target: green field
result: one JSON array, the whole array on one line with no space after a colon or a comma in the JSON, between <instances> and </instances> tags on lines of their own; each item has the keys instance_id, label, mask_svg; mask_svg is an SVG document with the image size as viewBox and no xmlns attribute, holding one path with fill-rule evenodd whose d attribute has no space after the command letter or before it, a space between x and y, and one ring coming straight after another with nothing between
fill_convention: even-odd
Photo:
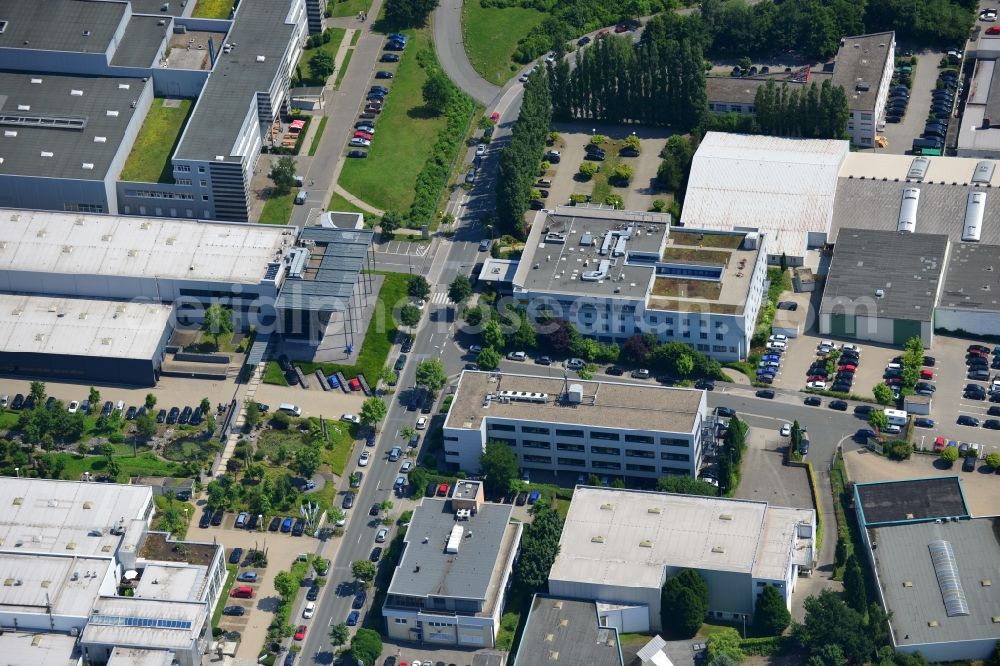
<instances>
[{"instance_id":1,"label":"green field","mask_svg":"<svg viewBox=\"0 0 1000 666\"><path fill-rule=\"evenodd\" d=\"M232 8L235 3L231 0L198 0L197 4L191 17L198 18L228 19Z\"/></svg>"},{"instance_id":2,"label":"green field","mask_svg":"<svg viewBox=\"0 0 1000 666\"><path fill-rule=\"evenodd\" d=\"M220 595L213 613L212 622L212 627L217 627L222 616L222 612L229 601L229 594L236 577L238 569L238 565L228 564L227 562L226 567L228 571L226 581L220 593Z\"/></svg>"},{"instance_id":3,"label":"green field","mask_svg":"<svg viewBox=\"0 0 1000 666\"><path fill-rule=\"evenodd\" d=\"M152 103L120 176L122 181L173 183L173 178L170 160L192 106L192 101L188 99L179 100L179 106L172 108L163 107L164 99L156 98Z\"/></svg>"},{"instance_id":4,"label":"green field","mask_svg":"<svg viewBox=\"0 0 1000 666\"><path fill-rule=\"evenodd\" d=\"M331 197L328 207L328 211L349 212L360 213L365 216L366 226L371 226L368 223L369 218L375 218L372 214L356 206L335 191Z\"/></svg>"},{"instance_id":5,"label":"green field","mask_svg":"<svg viewBox=\"0 0 1000 666\"><path fill-rule=\"evenodd\" d=\"M310 65L314 57L321 53L327 53L335 60L336 54L343 39L346 33L344 28L333 27L327 29L331 36L330 41L316 48L307 49L303 50L298 70L304 78L301 81L301 85L308 86L324 86L327 80L314 78L311 73Z\"/></svg>"},{"instance_id":6,"label":"green field","mask_svg":"<svg viewBox=\"0 0 1000 666\"><path fill-rule=\"evenodd\" d=\"M283 225L287 224L290 218L294 204L294 200L297 190L294 190L287 195L272 197L267 200L263 209L259 222L262 224L268 224Z\"/></svg>"},{"instance_id":7,"label":"green field","mask_svg":"<svg viewBox=\"0 0 1000 666\"><path fill-rule=\"evenodd\" d=\"M151 453L141 453L137 457L125 456L115 456L120 468L120 478L131 476L185 476L182 465L159 459ZM62 460L64 466L60 478L71 480L78 480L84 472L90 472L96 475L103 474L107 466L107 462L105 456L81 456L77 454L65 453L40 454L49 458L51 462Z\"/></svg>"},{"instance_id":8,"label":"green field","mask_svg":"<svg viewBox=\"0 0 1000 666\"><path fill-rule=\"evenodd\" d=\"M344 0L340 1L332 0L327 6L333 17L354 17L360 12L368 10L371 4L371 0Z\"/></svg>"},{"instance_id":9,"label":"green field","mask_svg":"<svg viewBox=\"0 0 1000 666\"><path fill-rule=\"evenodd\" d=\"M484 8L479 0L466 0L463 5L463 35L466 52L475 70L486 80L498 85L504 84L521 66L511 60L518 41L543 20L545 14L536 10L517 7L497 8Z\"/></svg>"},{"instance_id":10,"label":"green field","mask_svg":"<svg viewBox=\"0 0 1000 666\"><path fill-rule=\"evenodd\" d=\"M422 86L427 77L417 60L417 52L432 48L429 29L408 31L410 42L402 58L383 111L377 121L378 132L365 160L348 160L343 167L339 182L346 190L379 209L407 211L413 200L417 177L431 153L439 133L445 129L448 119L443 115L434 115L425 109L422 97Z\"/></svg>"},{"instance_id":11,"label":"green field","mask_svg":"<svg viewBox=\"0 0 1000 666\"><path fill-rule=\"evenodd\" d=\"M349 48L346 52L341 64L340 68L337 72L334 85L334 89L339 89L340 86L346 74L354 52L354 48Z\"/></svg>"}]
</instances>

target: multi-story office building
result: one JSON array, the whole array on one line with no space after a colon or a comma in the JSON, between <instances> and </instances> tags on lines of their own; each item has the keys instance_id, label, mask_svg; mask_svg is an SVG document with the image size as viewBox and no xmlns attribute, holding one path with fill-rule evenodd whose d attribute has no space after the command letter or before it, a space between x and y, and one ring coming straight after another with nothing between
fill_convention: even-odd
<instances>
[{"instance_id":1,"label":"multi-story office building","mask_svg":"<svg viewBox=\"0 0 1000 666\"><path fill-rule=\"evenodd\" d=\"M461 375L443 431L445 459L450 467L472 473L479 472L479 460L488 442L500 442L512 447L522 468L575 473L655 479L666 474L697 475L704 445L711 439L705 391L623 383L571 380L562 378L466 371Z\"/></svg>"},{"instance_id":2,"label":"multi-story office building","mask_svg":"<svg viewBox=\"0 0 1000 666\"><path fill-rule=\"evenodd\" d=\"M836 57L832 82L836 86L842 86L847 96L850 115L847 130L852 144L864 148L874 148L878 125L883 118L894 69L895 41L893 31L841 38L840 48Z\"/></svg>"}]
</instances>

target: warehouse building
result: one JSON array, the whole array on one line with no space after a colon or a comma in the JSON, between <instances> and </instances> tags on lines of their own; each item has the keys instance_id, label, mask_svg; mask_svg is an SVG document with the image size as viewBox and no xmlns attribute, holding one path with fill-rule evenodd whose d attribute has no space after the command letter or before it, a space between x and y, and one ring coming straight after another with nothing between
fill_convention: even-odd
<instances>
[{"instance_id":1,"label":"warehouse building","mask_svg":"<svg viewBox=\"0 0 1000 666\"><path fill-rule=\"evenodd\" d=\"M620 634L616 628L606 626L600 617L598 604L590 601L583 601L537 594L533 598L513 666L549 666L555 661L592 666L625 666L620 644Z\"/></svg>"},{"instance_id":2,"label":"warehouse building","mask_svg":"<svg viewBox=\"0 0 1000 666\"><path fill-rule=\"evenodd\" d=\"M720 362L745 358L765 289L768 237L754 232L727 232L670 228L670 215L566 205L537 213L513 278L513 296L532 316L565 319L584 335L605 342L622 342L633 335L651 333L659 340L683 342Z\"/></svg>"},{"instance_id":3,"label":"warehouse building","mask_svg":"<svg viewBox=\"0 0 1000 666\"><path fill-rule=\"evenodd\" d=\"M902 346L911 338L919 337L927 349L933 346L934 310L942 282L941 278L950 242L946 235L900 231L875 231L864 229L842 229L839 234L819 311L819 329L821 334ZM917 213L914 200L918 195L905 190L900 206L900 229L906 228Z\"/></svg>"},{"instance_id":4,"label":"warehouse building","mask_svg":"<svg viewBox=\"0 0 1000 666\"><path fill-rule=\"evenodd\" d=\"M450 468L478 474L480 458L488 442L500 442L512 447L522 468L583 475L590 474L655 479L667 474L695 476L699 470L704 447L712 441L712 429L704 391L622 383L575 380L524 375L462 371L443 430L445 459Z\"/></svg>"},{"instance_id":5,"label":"warehouse building","mask_svg":"<svg viewBox=\"0 0 1000 666\"><path fill-rule=\"evenodd\" d=\"M866 554L875 576L881 602L889 615L890 634L896 651L912 654L919 653L931 662L988 659L1000 638L1000 593L994 585L1000 551L997 536L1000 531L1000 519L993 517L971 517L959 476L857 484L854 491L855 508L866 547Z\"/></svg>"},{"instance_id":6,"label":"warehouse building","mask_svg":"<svg viewBox=\"0 0 1000 666\"><path fill-rule=\"evenodd\" d=\"M450 498L426 498L416 507L405 535L403 555L393 575L382 610L388 636L392 639L410 641L431 645L453 645L471 647L494 647L507 597L513 565L518 552L522 528L521 522L511 520L513 505L485 503L480 482L459 480Z\"/></svg>"},{"instance_id":7,"label":"warehouse building","mask_svg":"<svg viewBox=\"0 0 1000 666\"><path fill-rule=\"evenodd\" d=\"M667 578L685 569L695 569L705 580L709 589L709 618L736 623L751 622L758 596L766 585L778 589L789 608L799 574L813 569L816 553L816 515L814 510L773 507L764 502L577 486L563 529L558 555L548 577L549 593L554 596L596 601L600 625L629 633L661 630L661 589Z\"/></svg>"},{"instance_id":8,"label":"warehouse building","mask_svg":"<svg viewBox=\"0 0 1000 666\"><path fill-rule=\"evenodd\" d=\"M997 60L1000 55L1000 41L997 37L981 33L977 42L973 73L969 85L969 95L965 102L959 130L956 152L959 157L1000 159L1000 67Z\"/></svg>"},{"instance_id":9,"label":"warehouse building","mask_svg":"<svg viewBox=\"0 0 1000 666\"><path fill-rule=\"evenodd\" d=\"M681 225L702 230L755 232L767 238L767 261L779 265L784 254L789 266L801 265L808 249L826 244L832 221L838 171L849 149L847 141L781 138L708 132L695 153L684 200Z\"/></svg>"},{"instance_id":10,"label":"warehouse building","mask_svg":"<svg viewBox=\"0 0 1000 666\"><path fill-rule=\"evenodd\" d=\"M947 265L943 277L943 283L935 312L935 328L981 336L994 335L1000 330L1000 252L1000 246L968 243L952 244Z\"/></svg>"},{"instance_id":11,"label":"warehouse building","mask_svg":"<svg viewBox=\"0 0 1000 666\"><path fill-rule=\"evenodd\" d=\"M0 588L0 625L16 629L0 635L0 653L33 655L20 632L30 632L35 636L30 647L45 646L45 660L17 662L21 663L104 663L116 652L131 648L170 653L171 663L187 666L199 665L211 639L211 613L223 590L226 574L221 545L173 541L167 534L149 531L154 509L152 490L144 486L18 478L6 478L0 486L0 504L8 507L0 521L0 568L10 583Z\"/></svg>"}]
</instances>

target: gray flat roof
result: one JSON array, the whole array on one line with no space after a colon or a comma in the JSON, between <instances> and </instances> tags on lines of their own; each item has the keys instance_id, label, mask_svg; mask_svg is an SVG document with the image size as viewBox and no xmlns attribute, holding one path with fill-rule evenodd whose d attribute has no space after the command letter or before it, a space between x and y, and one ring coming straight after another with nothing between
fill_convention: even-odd
<instances>
[{"instance_id":1,"label":"gray flat roof","mask_svg":"<svg viewBox=\"0 0 1000 666\"><path fill-rule=\"evenodd\" d=\"M854 314L862 309L867 315L873 306L879 318L932 321L934 307L949 241L947 236L939 234L843 229L838 236L820 307L820 314ZM884 297L876 296L876 289L883 289Z\"/></svg>"},{"instance_id":2,"label":"gray flat roof","mask_svg":"<svg viewBox=\"0 0 1000 666\"><path fill-rule=\"evenodd\" d=\"M622 666L623 662L617 632L614 628L600 627L595 602L581 601L535 594L513 666L550 666L557 659L559 663L584 664L591 666Z\"/></svg>"},{"instance_id":3,"label":"gray flat roof","mask_svg":"<svg viewBox=\"0 0 1000 666\"><path fill-rule=\"evenodd\" d=\"M205 602L168 601L127 597L114 597L102 596L94 602L93 613L80 638L82 644L115 645L125 647L135 647L173 650L189 648L201 633L207 617ZM136 619L159 621L159 626L131 621Z\"/></svg>"},{"instance_id":4,"label":"gray flat roof","mask_svg":"<svg viewBox=\"0 0 1000 666\"><path fill-rule=\"evenodd\" d=\"M911 521L924 521L957 516L969 516L958 476L931 478L857 484L854 491L860 502L866 526L881 524Z\"/></svg>"},{"instance_id":5,"label":"gray flat roof","mask_svg":"<svg viewBox=\"0 0 1000 666\"><path fill-rule=\"evenodd\" d=\"M291 227L237 223L202 222L176 219L66 213L47 211L5 211L0 211L0 271L27 271L65 274L122 276L258 284L264 279L268 264L276 260L295 240L295 229Z\"/></svg>"},{"instance_id":6,"label":"gray flat roof","mask_svg":"<svg viewBox=\"0 0 1000 666\"><path fill-rule=\"evenodd\" d=\"M284 281L276 306L280 309L294 309L318 312L342 312L349 307L360 273L367 267L369 258L368 254L374 235L372 230L343 229L327 227L309 226L303 228L299 235L300 241L312 243L309 260L301 277L289 276Z\"/></svg>"},{"instance_id":7,"label":"gray flat roof","mask_svg":"<svg viewBox=\"0 0 1000 666\"><path fill-rule=\"evenodd\" d=\"M0 353L27 353L151 360L156 355L173 312L172 306L152 303L35 296L11 294L0 294Z\"/></svg>"},{"instance_id":8,"label":"gray flat roof","mask_svg":"<svg viewBox=\"0 0 1000 666\"><path fill-rule=\"evenodd\" d=\"M735 77L713 76L706 77L706 90L707 98L710 103L720 102L725 103L754 104L757 90L771 79L780 88L783 84L787 84L789 92L806 90L814 81L818 86L832 75L826 73L812 71L808 82L794 81L787 78L792 75L784 72L754 77Z\"/></svg>"},{"instance_id":9,"label":"gray flat roof","mask_svg":"<svg viewBox=\"0 0 1000 666\"><path fill-rule=\"evenodd\" d=\"M879 545L873 552L878 572L881 593L891 617L890 623L895 644L899 646L918 646L926 644L981 640L997 640L1000 631L993 618L1000 613L1000 587L997 583L997 563L1000 559L1000 546L996 537L1000 530L1000 518L980 518L953 522L900 525L870 529L872 540ZM937 541L946 541L951 544L958 580L968 606L969 615L948 616L929 547Z\"/></svg>"},{"instance_id":10,"label":"gray flat roof","mask_svg":"<svg viewBox=\"0 0 1000 666\"><path fill-rule=\"evenodd\" d=\"M152 650L137 648L123 648L115 646L112 651L106 666L172 666L174 662L174 652L166 650Z\"/></svg>"},{"instance_id":11,"label":"gray flat roof","mask_svg":"<svg viewBox=\"0 0 1000 666\"><path fill-rule=\"evenodd\" d=\"M157 15L161 17L174 16L182 16L185 9L185 3L181 0L129 0L134 14L146 14ZM169 5L164 12L163 8L164 3Z\"/></svg>"},{"instance_id":12,"label":"gray flat roof","mask_svg":"<svg viewBox=\"0 0 1000 666\"><path fill-rule=\"evenodd\" d=\"M544 377L529 375L504 374L497 380L493 372L462 371L445 426L455 428L478 429L485 418L520 419L544 423L585 425L593 427L605 427L613 431L639 430L689 434L695 429L705 402L705 392L701 390L612 382L586 381L576 378L568 380L570 385L582 385L583 403L574 405L563 401L566 383L562 377ZM497 396L500 391L510 391L546 394L545 402L529 402L514 400L506 403L491 398L488 408L484 406L486 395Z\"/></svg>"},{"instance_id":13,"label":"gray flat roof","mask_svg":"<svg viewBox=\"0 0 1000 666\"><path fill-rule=\"evenodd\" d=\"M12 544L4 544L4 552L0 553L0 565L5 580L21 581L19 585L5 585L0 588L0 611L7 613L44 614L49 604L54 615L82 617L89 614L93 606L93 602L101 592L101 586L109 568L113 567L112 551L92 557L80 556L71 550L51 554L19 553L20 548ZM22 539L29 538L30 523L21 525Z\"/></svg>"},{"instance_id":14,"label":"gray flat roof","mask_svg":"<svg viewBox=\"0 0 1000 666\"><path fill-rule=\"evenodd\" d=\"M938 303L939 307L967 308L979 311L1000 311L1000 246L969 243L962 244L952 244L948 263Z\"/></svg>"},{"instance_id":15,"label":"gray flat roof","mask_svg":"<svg viewBox=\"0 0 1000 666\"><path fill-rule=\"evenodd\" d=\"M894 33L890 31L842 38L841 46L836 57L832 83L843 87L847 96L849 110L874 111L878 96L879 87L887 60L893 56ZM859 83L868 83L868 91L859 91L857 87Z\"/></svg>"},{"instance_id":16,"label":"gray flat roof","mask_svg":"<svg viewBox=\"0 0 1000 666\"><path fill-rule=\"evenodd\" d=\"M519 526L510 524L513 505L485 503L467 520L457 521L449 499L428 498L423 500L414 511L405 537L406 547L401 560L395 571L387 594L415 597L446 597L486 601L496 594L494 577L497 566L504 566L512 548L516 548L517 542L511 535ZM461 526L464 531L456 554L445 553L445 547L454 526Z\"/></svg>"},{"instance_id":17,"label":"gray flat roof","mask_svg":"<svg viewBox=\"0 0 1000 666\"><path fill-rule=\"evenodd\" d=\"M42 50L87 53L102 53L106 52L118 27L124 19L128 3L124 2L81 0L46 0L42 2L26 2L22 0L0 0L0 14L8 23L6 29L0 36L0 48L28 48Z\"/></svg>"},{"instance_id":18,"label":"gray flat roof","mask_svg":"<svg viewBox=\"0 0 1000 666\"><path fill-rule=\"evenodd\" d=\"M88 180L103 180L120 146L128 126L136 112L131 103L153 82L135 78L88 77L0 72L0 111L5 116L3 141L0 145L0 174L9 175ZM46 118L69 119L75 123L71 126L37 125L39 118L44 123ZM100 2L87 2L82 4L116 4Z\"/></svg>"},{"instance_id":19,"label":"gray flat roof","mask_svg":"<svg viewBox=\"0 0 1000 666\"><path fill-rule=\"evenodd\" d=\"M82 655L76 645L77 639L69 634L42 632L17 632L6 630L0 636L0 651L6 663L15 664L43 664L47 666L79 666Z\"/></svg>"},{"instance_id":20,"label":"gray flat roof","mask_svg":"<svg viewBox=\"0 0 1000 666\"><path fill-rule=\"evenodd\" d=\"M257 106L256 93L268 91L281 66L296 24L287 23L293 0L243 0L239 5L227 41L235 45L230 53L222 52L222 44L216 44L218 59L199 97L174 156L178 159L214 161L221 155L222 161L241 162L240 155L233 154L248 112L251 108L255 117Z\"/></svg>"},{"instance_id":21,"label":"gray flat roof","mask_svg":"<svg viewBox=\"0 0 1000 666\"><path fill-rule=\"evenodd\" d=\"M129 21L125 33L114 54L111 62L112 66L147 68L153 66L157 52L165 40L167 35L168 25L159 25L160 20L165 20L159 16L153 16L133 15Z\"/></svg>"},{"instance_id":22,"label":"gray flat roof","mask_svg":"<svg viewBox=\"0 0 1000 666\"><path fill-rule=\"evenodd\" d=\"M1000 97L1000 67L997 67L997 61L992 59L976 59L973 75L969 87L970 95L966 103L960 123L958 146L959 151L980 152L993 152L1000 151ZM987 41L996 43L1000 40L980 34L981 46Z\"/></svg>"}]
</instances>

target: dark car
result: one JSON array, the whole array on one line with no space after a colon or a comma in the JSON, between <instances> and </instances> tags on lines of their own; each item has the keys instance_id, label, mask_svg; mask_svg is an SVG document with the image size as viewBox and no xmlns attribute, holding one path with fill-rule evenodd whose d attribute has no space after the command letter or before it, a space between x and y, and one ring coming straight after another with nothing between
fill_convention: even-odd
<instances>
[{"instance_id":1,"label":"dark car","mask_svg":"<svg viewBox=\"0 0 1000 666\"><path fill-rule=\"evenodd\" d=\"M577 41L577 45L580 46L584 46L590 43L592 39L588 36L583 36Z\"/></svg>"},{"instance_id":2,"label":"dark car","mask_svg":"<svg viewBox=\"0 0 1000 666\"><path fill-rule=\"evenodd\" d=\"M114 405L110 400L103 403L101 415L106 417L110 416L114 408Z\"/></svg>"},{"instance_id":3,"label":"dark car","mask_svg":"<svg viewBox=\"0 0 1000 666\"><path fill-rule=\"evenodd\" d=\"M405 49L405 44L399 41L390 41L384 46L385 50L390 51L401 51Z\"/></svg>"},{"instance_id":4,"label":"dark car","mask_svg":"<svg viewBox=\"0 0 1000 666\"><path fill-rule=\"evenodd\" d=\"M162 424L166 421L167 412L164 408L157 411L156 419L156 423Z\"/></svg>"},{"instance_id":5,"label":"dark car","mask_svg":"<svg viewBox=\"0 0 1000 666\"><path fill-rule=\"evenodd\" d=\"M200 407L194 407L192 411L189 421L189 425L198 425L202 422L203 414Z\"/></svg>"},{"instance_id":6,"label":"dark car","mask_svg":"<svg viewBox=\"0 0 1000 666\"><path fill-rule=\"evenodd\" d=\"M372 551L369 558L371 562L378 562L382 555L383 550L382 547L375 546Z\"/></svg>"},{"instance_id":7,"label":"dark car","mask_svg":"<svg viewBox=\"0 0 1000 666\"><path fill-rule=\"evenodd\" d=\"M798 308L798 303L791 301L782 301L777 304L777 309L791 311L796 311Z\"/></svg>"},{"instance_id":8,"label":"dark car","mask_svg":"<svg viewBox=\"0 0 1000 666\"><path fill-rule=\"evenodd\" d=\"M246 524L246 529L249 531L257 530L259 523L259 514L252 513L249 518ZM178 500L180 497L178 494Z\"/></svg>"},{"instance_id":9,"label":"dark car","mask_svg":"<svg viewBox=\"0 0 1000 666\"><path fill-rule=\"evenodd\" d=\"M369 514L371 516L376 516L380 515L381 507L380 503L374 503L370 509Z\"/></svg>"},{"instance_id":10,"label":"dark car","mask_svg":"<svg viewBox=\"0 0 1000 666\"><path fill-rule=\"evenodd\" d=\"M717 416L725 418L731 418L735 417L736 413L734 409L724 406L718 406L715 410Z\"/></svg>"},{"instance_id":11,"label":"dark car","mask_svg":"<svg viewBox=\"0 0 1000 666\"><path fill-rule=\"evenodd\" d=\"M293 517L283 517L280 528L280 533L290 533L293 523Z\"/></svg>"},{"instance_id":12,"label":"dark car","mask_svg":"<svg viewBox=\"0 0 1000 666\"><path fill-rule=\"evenodd\" d=\"M182 424L186 424L190 419L193 410L189 407L184 407L180 414L178 419L178 423Z\"/></svg>"},{"instance_id":13,"label":"dark car","mask_svg":"<svg viewBox=\"0 0 1000 666\"><path fill-rule=\"evenodd\" d=\"M518 493L515 502L516 506L522 506L526 504L527 499L528 495L527 491L522 491Z\"/></svg>"},{"instance_id":14,"label":"dark car","mask_svg":"<svg viewBox=\"0 0 1000 666\"><path fill-rule=\"evenodd\" d=\"M46 401L45 404L45 408L48 409L52 409L52 407L56 401L56 400L53 396L49 396Z\"/></svg>"},{"instance_id":15,"label":"dark car","mask_svg":"<svg viewBox=\"0 0 1000 666\"><path fill-rule=\"evenodd\" d=\"M223 615L230 616L241 616L245 615L246 609L241 606L226 606L222 612Z\"/></svg>"},{"instance_id":16,"label":"dark car","mask_svg":"<svg viewBox=\"0 0 1000 666\"><path fill-rule=\"evenodd\" d=\"M625 147L627 148L622 148L619 152L620 156L627 157L639 157L640 153L637 149L629 147Z\"/></svg>"},{"instance_id":17,"label":"dark car","mask_svg":"<svg viewBox=\"0 0 1000 666\"><path fill-rule=\"evenodd\" d=\"M936 422L932 419L924 417L919 418L915 419L915 424L917 427L928 428L935 428Z\"/></svg>"},{"instance_id":18,"label":"dark car","mask_svg":"<svg viewBox=\"0 0 1000 666\"><path fill-rule=\"evenodd\" d=\"M352 603L352 608L357 610L363 608L367 598L367 592L362 590L356 594Z\"/></svg>"},{"instance_id":19,"label":"dark car","mask_svg":"<svg viewBox=\"0 0 1000 666\"><path fill-rule=\"evenodd\" d=\"M130 421L135 419L137 414L137 408L134 406L130 406L127 410L125 415L125 419Z\"/></svg>"},{"instance_id":20,"label":"dark car","mask_svg":"<svg viewBox=\"0 0 1000 666\"><path fill-rule=\"evenodd\" d=\"M536 359L535 363L541 365L545 365L547 366L552 364L552 360L548 355L543 355Z\"/></svg>"},{"instance_id":21,"label":"dark car","mask_svg":"<svg viewBox=\"0 0 1000 666\"><path fill-rule=\"evenodd\" d=\"M309 589L307 593L307 601L315 601L318 597L320 589L318 585L312 585Z\"/></svg>"},{"instance_id":22,"label":"dark car","mask_svg":"<svg viewBox=\"0 0 1000 666\"><path fill-rule=\"evenodd\" d=\"M172 407L169 411L166 418L166 424L172 424L176 423L179 417L180 413L180 409L176 407Z\"/></svg>"},{"instance_id":23,"label":"dark car","mask_svg":"<svg viewBox=\"0 0 1000 666\"><path fill-rule=\"evenodd\" d=\"M980 422L978 418L966 415L960 415L957 420L957 424L960 425L975 427L980 427Z\"/></svg>"},{"instance_id":24,"label":"dark car","mask_svg":"<svg viewBox=\"0 0 1000 666\"><path fill-rule=\"evenodd\" d=\"M297 657L297 652L288 652L284 660L283 666L294 666L295 661Z\"/></svg>"},{"instance_id":25,"label":"dark car","mask_svg":"<svg viewBox=\"0 0 1000 666\"><path fill-rule=\"evenodd\" d=\"M211 526L220 526L222 522L224 515L224 511L218 508L212 516L211 521Z\"/></svg>"},{"instance_id":26,"label":"dark car","mask_svg":"<svg viewBox=\"0 0 1000 666\"><path fill-rule=\"evenodd\" d=\"M876 437L876 433L870 429L862 428L857 431L855 435L855 439L861 442L865 442L868 438L872 438Z\"/></svg>"},{"instance_id":27,"label":"dark car","mask_svg":"<svg viewBox=\"0 0 1000 666\"><path fill-rule=\"evenodd\" d=\"M21 394L16 394L11 404L11 408L15 410L19 410L22 408L24 401L24 396Z\"/></svg>"},{"instance_id":28,"label":"dark car","mask_svg":"<svg viewBox=\"0 0 1000 666\"><path fill-rule=\"evenodd\" d=\"M708 391L714 391L715 385L714 380L701 379L703 380L698 380L695 384L695 388Z\"/></svg>"},{"instance_id":29,"label":"dark car","mask_svg":"<svg viewBox=\"0 0 1000 666\"><path fill-rule=\"evenodd\" d=\"M392 79L394 75L391 71L380 70L376 72L374 78L377 79Z\"/></svg>"},{"instance_id":30,"label":"dark car","mask_svg":"<svg viewBox=\"0 0 1000 666\"><path fill-rule=\"evenodd\" d=\"M975 456L970 455L970 456L965 457L962 467L962 471L968 472L972 472L975 470L977 459Z\"/></svg>"},{"instance_id":31,"label":"dark car","mask_svg":"<svg viewBox=\"0 0 1000 666\"><path fill-rule=\"evenodd\" d=\"M822 403L821 399L817 396L809 396L804 399L804 404L807 406L820 406Z\"/></svg>"},{"instance_id":32,"label":"dark car","mask_svg":"<svg viewBox=\"0 0 1000 666\"><path fill-rule=\"evenodd\" d=\"M605 161L606 157L606 153L602 151L603 152L590 152L585 155L585 160L598 161Z\"/></svg>"},{"instance_id":33,"label":"dark car","mask_svg":"<svg viewBox=\"0 0 1000 666\"><path fill-rule=\"evenodd\" d=\"M208 528L211 522L212 513L210 509L206 509L203 514L199 522L199 528Z\"/></svg>"},{"instance_id":34,"label":"dark car","mask_svg":"<svg viewBox=\"0 0 1000 666\"><path fill-rule=\"evenodd\" d=\"M624 369L619 366L609 366L606 370L606 375L617 376L622 376L624 373Z\"/></svg>"},{"instance_id":35,"label":"dark car","mask_svg":"<svg viewBox=\"0 0 1000 666\"><path fill-rule=\"evenodd\" d=\"M773 399L775 396L775 391L768 389L763 389L756 391L755 395L759 398L768 399Z\"/></svg>"},{"instance_id":36,"label":"dark car","mask_svg":"<svg viewBox=\"0 0 1000 666\"><path fill-rule=\"evenodd\" d=\"M987 429L1000 430L1000 419L988 419L983 422L983 427Z\"/></svg>"},{"instance_id":37,"label":"dark car","mask_svg":"<svg viewBox=\"0 0 1000 666\"><path fill-rule=\"evenodd\" d=\"M280 516L274 516L268 525L268 530L272 532L276 532L279 530L282 520Z\"/></svg>"},{"instance_id":38,"label":"dark car","mask_svg":"<svg viewBox=\"0 0 1000 666\"><path fill-rule=\"evenodd\" d=\"M831 385L829 390L836 393L849 393L852 387L850 383L844 383L836 382Z\"/></svg>"},{"instance_id":39,"label":"dark car","mask_svg":"<svg viewBox=\"0 0 1000 666\"><path fill-rule=\"evenodd\" d=\"M381 62L399 62L401 57L397 54L389 53L383 53L380 59Z\"/></svg>"},{"instance_id":40,"label":"dark car","mask_svg":"<svg viewBox=\"0 0 1000 666\"><path fill-rule=\"evenodd\" d=\"M359 150L352 150L347 153L347 157L352 158L357 158L362 159L367 158L368 154L367 151Z\"/></svg>"},{"instance_id":41,"label":"dark car","mask_svg":"<svg viewBox=\"0 0 1000 666\"><path fill-rule=\"evenodd\" d=\"M242 548L236 547L230 553L228 560L230 564L238 564L240 561L242 556L243 550Z\"/></svg>"},{"instance_id":42,"label":"dark car","mask_svg":"<svg viewBox=\"0 0 1000 666\"><path fill-rule=\"evenodd\" d=\"M409 353L412 349L414 340L412 336L408 335L403 339L401 346L401 352L405 353Z\"/></svg>"},{"instance_id":43,"label":"dark car","mask_svg":"<svg viewBox=\"0 0 1000 666\"><path fill-rule=\"evenodd\" d=\"M867 418L873 409L872 405L859 405L854 408L853 413L857 416Z\"/></svg>"},{"instance_id":44,"label":"dark car","mask_svg":"<svg viewBox=\"0 0 1000 666\"><path fill-rule=\"evenodd\" d=\"M434 399L432 394L426 393L421 406L421 414L430 414L433 408Z\"/></svg>"},{"instance_id":45,"label":"dark car","mask_svg":"<svg viewBox=\"0 0 1000 666\"><path fill-rule=\"evenodd\" d=\"M828 404L829 408L840 411L846 411L848 408L848 403L843 400L833 400Z\"/></svg>"},{"instance_id":46,"label":"dark car","mask_svg":"<svg viewBox=\"0 0 1000 666\"><path fill-rule=\"evenodd\" d=\"M349 614L346 621L347 626L356 626L358 622L360 615L357 610L352 610ZM294 654L293 652L289 654Z\"/></svg>"},{"instance_id":47,"label":"dark car","mask_svg":"<svg viewBox=\"0 0 1000 666\"><path fill-rule=\"evenodd\" d=\"M395 362L393 367L395 372L398 373L403 369L408 359L408 355L402 352Z\"/></svg>"}]
</instances>

